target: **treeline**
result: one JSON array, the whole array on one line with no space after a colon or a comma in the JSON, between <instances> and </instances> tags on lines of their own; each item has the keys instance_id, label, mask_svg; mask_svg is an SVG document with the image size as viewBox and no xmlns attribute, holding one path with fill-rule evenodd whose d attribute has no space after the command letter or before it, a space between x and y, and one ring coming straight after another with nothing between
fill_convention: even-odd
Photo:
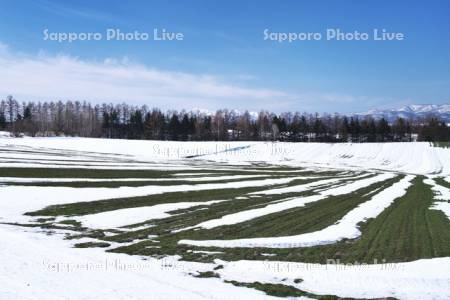
<instances>
[{"instance_id":1,"label":"treeline","mask_svg":"<svg viewBox=\"0 0 450 300\"><path fill-rule=\"evenodd\" d=\"M272 140L303 142L377 142L400 141L450 141L450 129L446 123L432 116L423 119L407 120L400 118L391 123L384 119L375 120L369 116L363 118L343 116L338 114L313 114L288 112L280 114L262 111L255 115L248 112L241 113L231 110L219 110L212 114L199 112L175 111L164 112L158 109L150 109L146 106L133 106L126 104L109 104L93 105L87 102L70 101L64 102L28 102L20 103L11 96L0 102L0 130L7 130L18 136L22 134L33 136L70 136L130 139L173 140L192 141L209 141L220 140L224 141L245 140L265 141Z\"/></svg>"}]
</instances>

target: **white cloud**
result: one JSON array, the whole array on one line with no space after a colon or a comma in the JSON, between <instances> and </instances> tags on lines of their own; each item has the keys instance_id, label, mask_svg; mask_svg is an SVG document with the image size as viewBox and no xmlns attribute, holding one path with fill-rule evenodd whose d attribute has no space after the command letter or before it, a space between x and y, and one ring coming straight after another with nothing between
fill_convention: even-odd
<instances>
[{"instance_id":1,"label":"white cloud","mask_svg":"<svg viewBox=\"0 0 450 300\"><path fill-rule=\"evenodd\" d=\"M113 59L106 59L102 61L89 61L66 55L53 56L41 53L34 56L11 53L5 45L0 43L0 67L2 75L0 82L0 95L12 94L21 101L34 100L87 100L97 102L103 101L110 102L126 102L173 109L199 107L214 109L219 107L244 108L266 107L277 103L290 102L293 96L281 91L265 88L244 87L237 84L228 82L211 75L201 75L179 72L175 72L157 69L134 63L125 58L121 60Z\"/></svg>"},{"instance_id":2,"label":"white cloud","mask_svg":"<svg viewBox=\"0 0 450 300\"><path fill-rule=\"evenodd\" d=\"M44 52L32 56L12 51L8 46L0 42L0 99L11 94L20 101L41 100L49 101L70 100L90 101L95 103L106 102L118 103L125 102L132 104L146 104L151 107L158 107L162 109L189 109L196 108L212 110L223 108L258 111L262 109L274 111L345 112L363 111L377 106L399 103L398 99L362 96L358 96L342 93L318 91L312 92L304 91L293 94L264 87L254 87L260 80L248 74L236 74L225 78L206 74L201 75L184 72L175 72L153 68L132 62L126 57L120 59L108 58L102 61L89 61L66 55L49 55ZM413 103L409 100L403 102Z\"/></svg>"}]
</instances>

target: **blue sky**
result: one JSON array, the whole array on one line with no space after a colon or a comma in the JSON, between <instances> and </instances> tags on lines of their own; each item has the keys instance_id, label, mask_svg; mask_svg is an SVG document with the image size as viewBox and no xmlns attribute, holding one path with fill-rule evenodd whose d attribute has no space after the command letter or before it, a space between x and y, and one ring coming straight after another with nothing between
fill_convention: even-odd
<instances>
[{"instance_id":1,"label":"blue sky","mask_svg":"<svg viewBox=\"0 0 450 300\"><path fill-rule=\"evenodd\" d=\"M81 100L135 103L174 109L216 109L220 107L255 110L266 109L280 111L358 112L374 108L394 108L406 104L449 103L450 77L449 1L219 1L26 1L1 0L0 5L0 67L5 70L7 79L0 82L0 97L12 94L19 100ZM79 41L61 43L43 40L43 30L48 28L50 32L104 32L109 28L117 28L124 32L134 31L151 32L155 28L184 33L184 41ZM404 41L297 41L290 43L263 40L263 32L266 28L273 32L324 32L329 28L338 28L346 32L371 32L376 28L405 34Z\"/></svg>"}]
</instances>

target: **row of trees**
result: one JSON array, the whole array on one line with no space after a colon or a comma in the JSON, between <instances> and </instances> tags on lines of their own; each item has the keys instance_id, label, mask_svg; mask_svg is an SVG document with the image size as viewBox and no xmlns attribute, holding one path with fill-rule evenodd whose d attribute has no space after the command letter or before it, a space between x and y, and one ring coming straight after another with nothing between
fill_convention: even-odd
<instances>
[{"instance_id":1,"label":"row of trees","mask_svg":"<svg viewBox=\"0 0 450 300\"><path fill-rule=\"evenodd\" d=\"M162 112L158 109L150 109L146 106L138 107L125 104L107 104L95 105L85 102L34 102L20 103L11 96L0 102L0 130L8 130L18 135L22 133L33 136L53 136L57 135L135 139L178 140L270 140L332 142L375 142L420 140L427 141L448 141L450 137L450 129L445 122L431 116L421 120L407 120L400 118L391 123L384 119L376 120L370 117L363 118L342 116L338 114L328 114L286 113L278 114L262 111L256 115L248 112L240 113L230 110L218 110L213 115L199 112L173 111Z\"/></svg>"}]
</instances>

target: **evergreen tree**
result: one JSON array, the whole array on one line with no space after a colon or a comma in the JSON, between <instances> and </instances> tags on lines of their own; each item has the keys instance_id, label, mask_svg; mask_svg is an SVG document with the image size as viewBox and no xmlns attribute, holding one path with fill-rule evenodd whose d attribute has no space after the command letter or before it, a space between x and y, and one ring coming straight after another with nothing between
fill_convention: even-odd
<instances>
[{"instance_id":1,"label":"evergreen tree","mask_svg":"<svg viewBox=\"0 0 450 300\"><path fill-rule=\"evenodd\" d=\"M350 128L349 121L348 123L348 119L345 115L342 120L342 124L341 124L339 132L341 139L341 140L345 142L349 140Z\"/></svg>"},{"instance_id":2,"label":"evergreen tree","mask_svg":"<svg viewBox=\"0 0 450 300\"><path fill-rule=\"evenodd\" d=\"M179 132L182 140L189 140L189 139L191 132L191 124L188 116L185 112L183 115L183 117L181 123L179 127Z\"/></svg>"},{"instance_id":3,"label":"evergreen tree","mask_svg":"<svg viewBox=\"0 0 450 300\"><path fill-rule=\"evenodd\" d=\"M143 122L143 118L141 110L137 110L133 113L131 113L130 118L130 138L135 139L142 139L143 137L144 126Z\"/></svg>"},{"instance_id":4,"label":"evergreen tree","mask_svg":"<svg viewBox=\"0 0 450 300\"><path fill-rule=\"evenodd\" d=\"M168 132L171 140L177 140L179 139L180 131L180 123L177 115L174 113L171 118L168 125Z\"/></svg>"},{"instance_id":5,"label":"evergreen tree","mask_svg":"<svg viewBox=\"0 0 450 300\"><path fill-rule=\"evenodd\" d=\"M0 112L0 129L2 129L2 130L6 128L6 118L4 114L4 112Z\"/></svg>"},{"instance_id":6,"label":"evergreen tree","mask_svg":"<svg viewBox=\"0 0 450 300\"><path fill-rule=\"evenodd\" d=\"M377 128L377 134L379 135L380 141L384 142L385 141L388 139L390 132L390 127L386 119L382 118L378 121Z\"/></svg>"}]
</instances>

